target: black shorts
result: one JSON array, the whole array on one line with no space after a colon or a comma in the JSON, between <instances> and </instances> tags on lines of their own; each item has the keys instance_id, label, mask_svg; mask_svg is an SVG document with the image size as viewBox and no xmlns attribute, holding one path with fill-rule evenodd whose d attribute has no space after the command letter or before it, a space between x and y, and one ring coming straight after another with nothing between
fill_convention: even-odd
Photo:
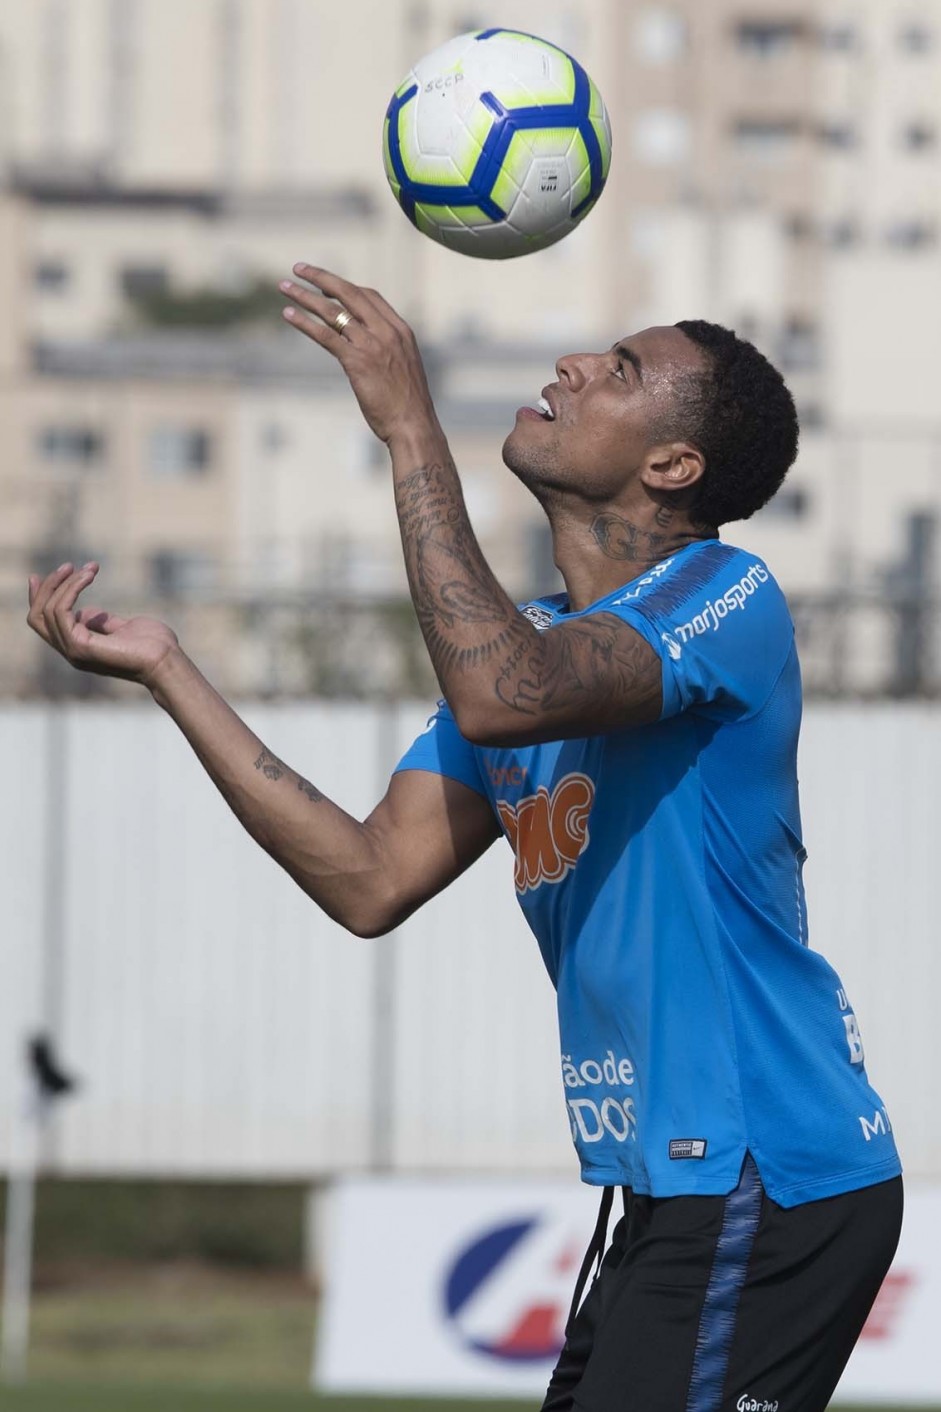
<instances>
[{"instance_id":1,"label":"black shorts","mask_svg":"<svg viewBox=\"0 0 941 1412\"><path fill-rule=\"evenodd\" d=\"M625 1216L618 1223L596 1279L566 1331L566 1341L542 1406L547 1412L824 1412L895 1253L901 1226L902 1188L901 1178L785 1210L768 1198L749 1156L738 1188L728 1196L655 1199L624 1191Z\"/></svg>"}]
</instances>

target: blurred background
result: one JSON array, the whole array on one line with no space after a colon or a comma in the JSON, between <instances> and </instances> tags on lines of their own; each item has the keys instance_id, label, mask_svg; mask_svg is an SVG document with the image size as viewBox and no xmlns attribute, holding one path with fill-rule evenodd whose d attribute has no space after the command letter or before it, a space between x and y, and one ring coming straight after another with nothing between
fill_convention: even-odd
<instances>
[{"instance_id":1,"label":"blurred background","mask_svg":"<svg viewBox=\"0 0 941 1412\"><path fill-rule=\"evenodd\" d=\"M602 346L648 323L715 318L754 340L785 373L802 414L801 459L773 503L724 535L766 557L788 595L798 628L808 701L802 762L812 936L846 980L914 1184L941 1183L941 1138L931 1122L936 890L941 672L938 566L941 460L941 0L502 0L348 0L2 0L0 19L0 726L6 778L0 806L5 923L0 932L0 1159L15 1176L38 1166L30 1386L0 1391L9 1407L140 1407L217 1405L305 1406L315 1318L326 1277L322 1192L351 1173L575 1178L558 1081L552 995L513 900L508 860L497 852L394 936L373 944L344 938L243 835L170 726L135 690L72 672L25 628L25 576L68 560L99 559L98 599L119 612L148 611L172 622L190 653L276 751L353 812L367 812L424 717L435 686L408 600L385 460L332 361L282 325L276 282L303 258L379 288L416 327L477 530L500 578L519 597L557 587L544 519L498 456L516 407L537 397L560 353ZM380 130L388 97L416 59L454 34L491 25L525 28L573 52L600 85L612 120L615 153L607 191L582 228L551 250L502 265L459 257L418 236L390 197L381 166ZM25 1054L37 1034L78 1087L36 1112L37 1070Z\"/></svg>"}]
</instances>

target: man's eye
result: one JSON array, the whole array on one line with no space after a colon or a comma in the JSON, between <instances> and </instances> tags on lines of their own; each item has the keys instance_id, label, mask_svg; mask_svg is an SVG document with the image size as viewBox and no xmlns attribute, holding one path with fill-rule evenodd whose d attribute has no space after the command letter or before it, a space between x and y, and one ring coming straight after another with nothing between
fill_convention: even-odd
<instances>
[{"instance_id":1,"label":"man's eye","mask_svg":"<svg viewBox=\"0 0 941 1412\"><path fill-rule=\"evenodd\" d=\"M619 360L615 371L615 375L619 376L622 380L627 381L625 369L623 361Z\"/></svg>"}]
</instances>

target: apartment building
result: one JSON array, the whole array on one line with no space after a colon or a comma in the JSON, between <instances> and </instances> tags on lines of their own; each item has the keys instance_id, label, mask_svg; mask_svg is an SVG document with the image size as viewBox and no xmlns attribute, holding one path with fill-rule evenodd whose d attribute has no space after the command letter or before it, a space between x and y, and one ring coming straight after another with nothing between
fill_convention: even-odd
<instances>
[{"instance_id":1,"label":"apartment building","mask_svg":"<svg viewBox=\"0 0 941 1412\"><path fill-rule=\"evenodd\" d=\"M249 668L230 644L245 607L271 595L398 593L403 583L383 461L334 369L279 324L273 284L295 258L309 257L381 287L419 328L479 528L516 592L551 573L538 513L499 465L499 441L516 405L538 394L559 351L609 341L629 327L701 313L750 335L784 368L802 407L802 460L772 508L731 534L767 555L793 597L827 603L851 590L874 598L855 684L877 684L895 625L877 605L888 584L930 584L932 527L941 504L941 438L932 383L941 274L941 0L754 0L623 4L620 0L503 0L498 22L541 33L575 52L598 81L611 111L616 153L607 193L584 226L560 245L524 260L498 263L462 259L415 235L385 189L378 140L386 98L414 58L454 33L495 22L491 10L470 0L359 0L344 9L308 0L8 0L0 12L0 104L6 117L0 157L0 268L8 316L0 333L0 589L17 593L24 563L70 546L99 555L134 601L238 599L216 639L220 671L257 689L263 655L248 647Z\"/></svg>"}]
</instances>

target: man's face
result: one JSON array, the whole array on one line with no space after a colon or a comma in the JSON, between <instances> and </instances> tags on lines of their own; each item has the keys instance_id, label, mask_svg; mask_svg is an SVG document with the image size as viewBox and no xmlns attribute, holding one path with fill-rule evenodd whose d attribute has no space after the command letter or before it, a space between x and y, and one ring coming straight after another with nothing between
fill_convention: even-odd
<instances>
[{"instance_id":1,"label":"man's face","mask_svg":"<svg viewBox=\"0 0 941 1412\"><path fill-rule=\"evenodd\" d=\"M598 503L614 500L638 473L651 446L683 435L682 428L672 425L677 386L706 367L701 350L679 329L663 325L626 337L607 352L566 355L556 363L557 380L543 391L552 413L551 418L532 408L521 408L503 448L503 461L535 493L571 492Z\"/></svg>"}]
</instances>

